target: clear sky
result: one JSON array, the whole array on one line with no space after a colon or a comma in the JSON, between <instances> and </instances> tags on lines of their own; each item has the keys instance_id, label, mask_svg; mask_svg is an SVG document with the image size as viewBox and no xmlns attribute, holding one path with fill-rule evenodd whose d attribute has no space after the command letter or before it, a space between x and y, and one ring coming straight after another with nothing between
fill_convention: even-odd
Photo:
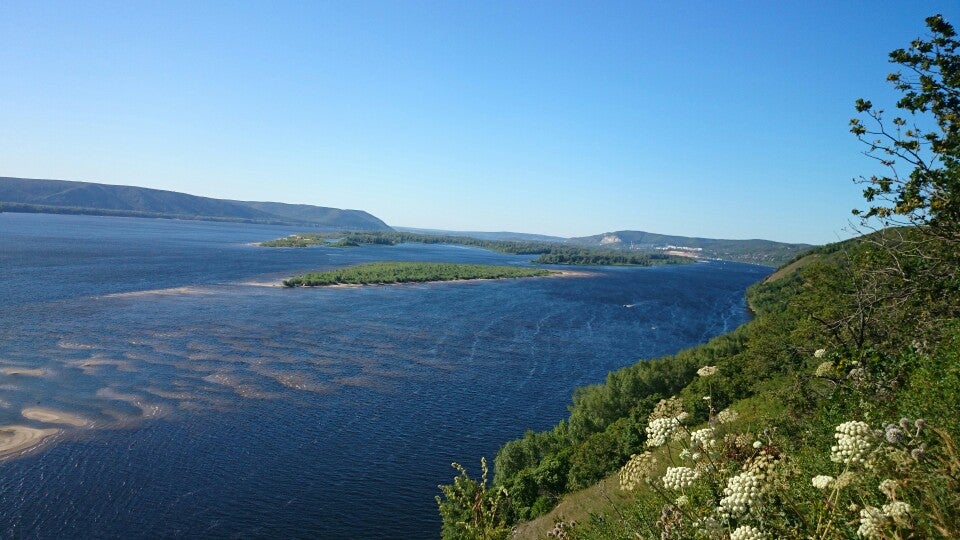
<instances>
[{"instance_id":1,"label":"clear sky","mask_svg":"<svg viewBox=\"0 0 960 540\"><path fill-rule=\"evenodd\" d=\"M530 1L158 2L50 2L2 0L0 12L0 176L67 179L151 187L220 198L275 201L363 209L393 225L460 230L504 230L574 236L629 229L680 235L822 243L849 236L850 209L863 204L852 178L875 169L847 128L856 97L892 104L895 96L885 81L888 52L924 34L923 18L938 12L960 26L960 2L724 1L534 2Z\"/></svg>"}]
</instances>

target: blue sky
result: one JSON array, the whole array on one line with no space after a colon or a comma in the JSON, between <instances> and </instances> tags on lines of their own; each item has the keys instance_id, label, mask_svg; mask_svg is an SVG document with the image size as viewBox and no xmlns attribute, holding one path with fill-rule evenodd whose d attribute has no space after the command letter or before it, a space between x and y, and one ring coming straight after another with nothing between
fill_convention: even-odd
<instances>
[{"instance_id":1,"label":"blue sky","mask_svg":"<svg viewBox=\"0 0 960 540\"><path fill-rule=\"evenodd\" d=\"M924 34L923 18L938 12L960 25L960 4L953 2L370 2L5 2L0 11L0 175L81 180L167 189L212 197L302 203L367 210L392 225L460 230L505 230L574 236L626 229L695 236L823 243L849 236L850 209L863 204L853 177L876 170L846 127L857 97L892 106L895 96L883 79L892 69L886 54Z\"/></svg>"}]
</instances>

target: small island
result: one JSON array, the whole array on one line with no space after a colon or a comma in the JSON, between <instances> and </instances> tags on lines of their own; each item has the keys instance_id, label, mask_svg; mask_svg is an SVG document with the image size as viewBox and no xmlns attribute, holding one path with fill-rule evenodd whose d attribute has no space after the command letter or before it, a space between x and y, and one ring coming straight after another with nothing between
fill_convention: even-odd
<instances>
[{"instance_id":1,"label":"small island","mask_svg":"<svg viewBox=\"0 0 960 540\"><path fill-rule=\"evenodd\" d=\"M559 272L540 269L522 267L468 264L409 262L379 262L363 264L324 272L309 273L283 280L283 287L305 287L343 285L391 284L488 279L500 279L559 275Z\"/></svg>"}]
</instances>

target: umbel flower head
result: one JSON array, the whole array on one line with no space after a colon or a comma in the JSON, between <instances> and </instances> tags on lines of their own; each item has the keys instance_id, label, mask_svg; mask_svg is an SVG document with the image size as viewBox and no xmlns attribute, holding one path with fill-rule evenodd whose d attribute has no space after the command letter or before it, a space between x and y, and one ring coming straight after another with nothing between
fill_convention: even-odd
<instances>
[{"instance_id":1,"label":"umbel flower head","mask_svg":"<svg viewBox=\"0 0 960 540\"><path fill-rule=\"evenodd\" d=\"M723 492L725 496L721 499L718 511L721 517L727 518L743 515L759 503L762 493L762 483L758 475L753 471L748 470L728 479L727 486Z\"/></svg>"},{"instance_id":2,"label":"umbel flower head","mask_svg":"<svg viewBox=\"0 0 960 540\"><path fill-rule=\"evenodd\" d=\"M819 359L824 357L826 354L826 349L824 348L819 348L821 349L817 349L814 353L814 357Z\"/></svg>"},{"instance_id":3,"label":"umbel flower head","mask_svg":"<svg viewBox=\"0 0 960 540\"><path fill-rule=\"evenodd\" d=\"M664 475L662 480L665 488L678 491L690 486L698 478L699 474L695 470L688 467L668 467Z\"/></svg>"},{"instance_id":4,"label":"umbel flower head","mask_svg":"<svg viewBox=\"0 0 960 540\"><path fill-rule=\"evenodd\" d=\"M814 477L811 481L812 484L815 488L823 490L828 489L834 484L835 480L832 476L824 475L819 475Z\"/></svg>"},{"instance_id":5,"label":"umbel flower head","mask_svg":"<svg viewBox=\"0 0 960 540\"><path fill-rule=\"evenodd\" d=\"M707 377L717 374L718 370L717 366L704 366L697 370L697 375L701 377Z\"/></svg>"},{"instance_id":6,"label":"umbel flower head","mask_svg":"<svg viewBox=\"0 0 960 540\"><path fill-rule=\"evenodd\" d=\"M681 424L686 417L686 413L681 413L679 416L671 418L660 418L650 421L646 428L647 440L646 445L652 447L659 447L666 443L674 432Z\"/></svg>"},{"instance_id":7,"label":"umbel flower head","mask_svg":"<svg viewBox=\"0 0 960 540\"><path fill-rule=\"evenodd\" d=\"M631 491L643 482L649 482L651 478L651 473L657 462L656 458L649 452L643 452L645 453L632 455L630 460L621 469L618 475L621 489Z\"/></svg>"},{"instance_id":8,"label":"umbel flower head","mask_svg":"<svg viewBox=\"0 0 960 540\"><path fill-rule=\"evenodd\" d=\"M716 415L716 419L718 423L722 424L726 424L735 421L739 417L739 413L735 410L730 408L728 408L721 411Z\"/></svg>"},{"instance_id":9,"label":"umbel flower head","mask_svg":"<svg viewBox=\"0 0 960 540\"><path fill-rule=\"evenodd\" d=\"M835 429L835 437L838 443L831 448L831 461L846 464L854 464L863 462L865 457L873 446L873 433L868 424L860 421L850 421L839 425Z\"/></svg>"},{"instance_id":10,"label":"umbel flower head","mask_svg":"<svg viewBox=\"0 0 960 540\"><path fill-rule=\"evenodd\" d=\"M732 532L730 536L730 540L766 540L767 536L759 529L750 525L742 525Z\"/></svg>"}]
</instances>

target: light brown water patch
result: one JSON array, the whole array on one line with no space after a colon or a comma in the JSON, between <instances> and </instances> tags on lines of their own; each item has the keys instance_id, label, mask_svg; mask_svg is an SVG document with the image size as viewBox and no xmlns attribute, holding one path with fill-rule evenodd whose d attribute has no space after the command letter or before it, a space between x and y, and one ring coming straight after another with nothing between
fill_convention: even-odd
<instances>
[{"instance_id":1,"label":"light brown water patch","mask_svg":"<svg viewBox=\"0 0 960 540\"><path fill-rule=\"evenodd\" d=\"M50 373L45 369L35 368L19 368L12 367L0 369L3 374L12 376L44 377Z\"/></svg>"},{"instance_id":2,"label":"light brown water patch","mask_svg":"<svg viewBox=\"0 0 960 540\"><path fill-rule=\"evenodd\" d=\"M29 407L24 409L20 412L24 418L44 423L62 424L77 427L88 427L93 425L92 421L75 414L42 407Z\"/></svg>"},{"instance_id":3,"label":"light brown water patch","mask_svg":"<svg viewBox=\"0 0 960 540\"><path fill-rule=\"evenodd\" d=\"M37 448L48 438L60 433L59 429L54 428L42 429L19 425L8 425L6 426L0 426L0 459L7 459Z\"/></svg>"},{"instance_id":4,"label":"light brown water patch","mask_svg":"<svg viewBox=\"0 0 960 540\"><path fill-rule=\"evenodd\" d=\"M146 419L151 419L163 416L166 412L164 407L159 404L146 401L143 397L135 394L129 394L118 391L112 388L106 387L97 391L96 395L101 398L125 402L137 408L141 411L141 418Z\"/></svg>"}]
</instances>

